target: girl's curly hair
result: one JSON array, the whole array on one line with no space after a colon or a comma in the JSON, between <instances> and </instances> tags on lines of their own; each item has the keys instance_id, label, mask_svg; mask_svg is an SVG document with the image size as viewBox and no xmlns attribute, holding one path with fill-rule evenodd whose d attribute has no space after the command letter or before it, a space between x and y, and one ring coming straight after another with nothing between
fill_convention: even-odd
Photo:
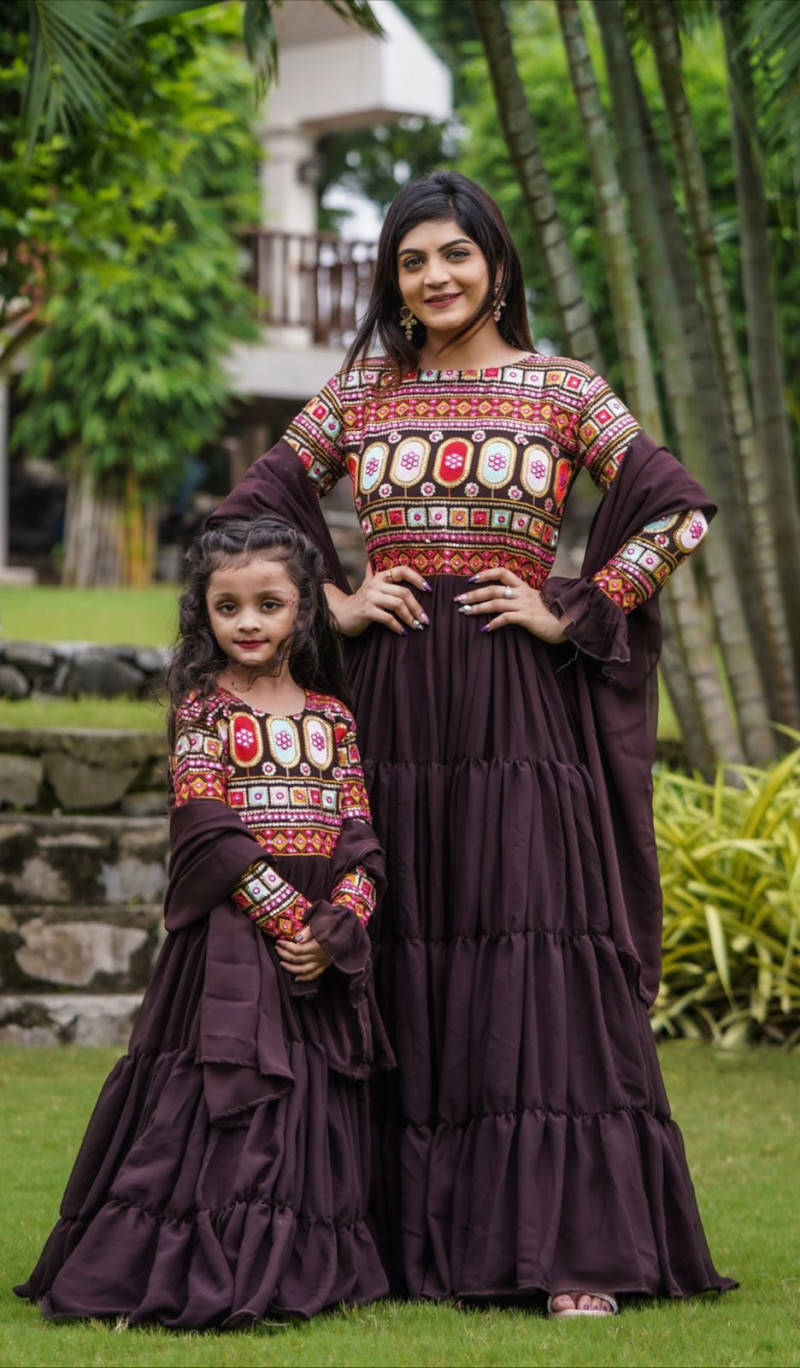
<instances>
[{"instance_id":1,"label":"girl's curly hair","mask_svg":"<svg viewBox=\"0 0 800 1368\"><path fill-rule=\"evenodd\" d=\"M253 520L229 519L207 529L193 542L186 556L186 583L179 605L179 619L176 646L166 679L169 702L167 730L170 746L174 745L176 712L184 698L193 691L206 698L213 692L219 675L229 662L217 643L211 627L206 602L206 594L211 575L217 569L241 557L261 557L284 564L299 597L295 629L280 659L281 664L288 649L290 675L301 688L327 693L349 703L340 642L331 617L323 587L325 572L321 553L305 535L277 515L266 515Z\"/></svg>"}]
</instances>

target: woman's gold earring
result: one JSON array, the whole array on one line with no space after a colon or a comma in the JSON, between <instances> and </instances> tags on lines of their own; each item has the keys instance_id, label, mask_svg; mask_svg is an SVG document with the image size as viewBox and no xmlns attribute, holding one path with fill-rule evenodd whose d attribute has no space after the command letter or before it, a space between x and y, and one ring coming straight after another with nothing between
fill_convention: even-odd
<instances>
[{"instance_id":1,"label":"woman's gold earring","mask_svg":"<svg viewBox=\"0 0 800 1368\"><path fill-rule=\"evenodd\" d=\"M405 334L407 340L411 343L414 327L418 321L409 306L405 305L401 307L400 316L400 322Z\"/></svg>"},{"instance_id":2,"label":"woman's gold earring","mask_svg":"<svg viewBox=\"0 0 800 1368\"><path fill-rule=\"evenodd\" d=\"M493 318L495 322L499 322L502 316L503 311L506 306L506 301L503 299L496 299L493 311Z\"/></svg>"}]
</instances>

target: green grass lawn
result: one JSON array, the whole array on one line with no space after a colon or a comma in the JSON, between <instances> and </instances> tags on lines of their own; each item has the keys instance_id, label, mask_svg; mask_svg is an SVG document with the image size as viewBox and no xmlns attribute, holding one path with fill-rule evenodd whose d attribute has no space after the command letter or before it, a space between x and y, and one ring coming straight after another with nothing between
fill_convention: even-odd
<instances>
[{"instance_id":1,"label":"green grass lawn","mask_svg":"<svg viewBox=\"0 0 800 1368\"><path fill-rule=\"evenodd\" d=\"M181 1334L157 1330L117 1331L100 1323L44 1325L35 1309L13 1297L10 1286L27 1275L54 1220L58 1200L96 1092L114 1057L108 1050L0 1050L0 1142L2 1146L0 1248L0 1362L5 1365L178 1365L249 1368L253 1365L410 1365L487 1365L659 1366L800 1365L800 1185L797 1181L796 1109L800 1074L800 1055L769 1049L725 1053L690 1041L662 1046L662 1058L675 1114L682 1127L706 1228L718 1268L741 1281L739 1292L685 1303L656 1303L630 1309L614 1321L549 1323L540 1315L520 1310L461 1311L449 1306L387 1303L357 1311L332 1313L300 1327L221 1334Z\"/></svg>"},{"instance_id":2,"label":"green grass lawn","mask_svg":"<svg viewBox=\"0 0 800 1368\"><path fill-rule=\"evenodd\" d=\"M143 589L76 589L53 586L14 587L0 589L0 636L6 640L46 642L80 641L111 645L154 646L171 644L176 632L179 585L157 584Z\"/></svg>"}]
</instances>

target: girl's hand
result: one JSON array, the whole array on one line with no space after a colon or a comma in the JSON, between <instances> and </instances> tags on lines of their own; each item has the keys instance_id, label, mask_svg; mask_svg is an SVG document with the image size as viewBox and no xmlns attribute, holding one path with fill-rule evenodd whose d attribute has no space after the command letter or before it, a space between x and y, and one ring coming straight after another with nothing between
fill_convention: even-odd
<instances>
[{"instance_id":1,"label":"girl's hand","mask_svg":"<svg viewBox=\"0 0 800 1368\"><path fill-rule=\"evenodd\" d=\"M523 627L533 635L550 644L559 644L565 640L564 626L568 625L569 619L559 619L547 608L539 592L528 585L511 571L502 567L495 567L480 572L473 577L473 582L480 587L455 597L460 612L473 616L492 614L497 615L480 630L490 633L508 625Z\"/></svg>"},{"instance_id":2,"label":"girl's hand","mask_svg":"<svg viewBox=\"0 0 800 1368\"><path fill-rule=\"evenodd\" d=\"M310 982L321 976L332 962L330 958L316 939L309 927L304 927L292 941L278 939L275 943L276 951L284 968L299 982Z\"/></svg>"},{"instance_id":3,"label":"girl's hand","mask_svg":"<svg viewBox=\"0 0 800 1368\"><path fill-rule=\"evenodd\" d=\"M325 584L327 600L338 631L346 636L358 636L372 623L377 622L397 634L404 634L408 626L419 631L430 623L420 603L406 583L424 592L431 592L431 587L418 572L407 566L398 566L376 573L368 566L363 582L353 594L347 595L331 584Z\"/></svg>"}]
</instances>

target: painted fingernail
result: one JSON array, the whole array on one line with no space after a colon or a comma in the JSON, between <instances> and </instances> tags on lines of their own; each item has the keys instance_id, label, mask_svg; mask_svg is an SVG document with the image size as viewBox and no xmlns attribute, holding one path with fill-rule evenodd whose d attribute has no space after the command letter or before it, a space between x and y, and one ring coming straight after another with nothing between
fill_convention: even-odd
<instances>
[{"instance_id":1,"label":"painted fingernail","mask_svg":"<svg viewBox=\"0 0 800 1368\"><path fill-rule=\"evenodd\" d=\"M480 628L481 633L486 633L490 631L491 630L490 625L486 625Z\"/></svg>"},{"instance_id":2,"label":"painted fingernail","mask_svg":"<svg viewBox=\"0 0 800 1368\"><path fill-rule=\"evenodd\" d=\"M432 592L432 587L426 580L422 582L424 590L428 592Z\"/></svg>"},{"instance_id":3,"label":"painted fingernail","mask_svg":"<svg viewBox=\"0 0 800 1368\"><path fill-rule=\"evenodd\" d=\"M480 578L480 573L478 573L470 577L468 582L474 583L479 582Z\"/></svg>"},{"instance_id":4,"label":"painted fingernail","mask_svg":"<svg viewBox=\"0 0 800 1368\"><path fill-rule=\"evenodd\" d=\"M419 621L414 621L413 626L414 630L424 630L423 622Z\"/></svg>"},{"instance_id":5,"label":"painted fingernail","mask_svg":"<svg viewBox=\"0 0 800 1368\"><path fill-rule=\"evenodd\" d=\"M430 625L430 620L427 614L423 612L421 619L421 621L425 626Z\"/></svg>"},{"instance_id":6,"label":"painted fingernail","mask_svg":"<svg viewBox=\"0 0 800 1368\"><path fill-rule=\"evenodd\" d=\"M454 601L457 603L461 603L465 596L466 595L462 594L454 597Z\"/></svg>"},{"instance_id":7,"label":"painted fingernail","mask_svg":"<svg viewBox=\"0 0 800 1368\"><path fill-rule=\"evenodd\" d=\"M458 611L463 614L469 614L472 610L472 605L466 604L459 607Z\"/></svg>"}]
</instances>

